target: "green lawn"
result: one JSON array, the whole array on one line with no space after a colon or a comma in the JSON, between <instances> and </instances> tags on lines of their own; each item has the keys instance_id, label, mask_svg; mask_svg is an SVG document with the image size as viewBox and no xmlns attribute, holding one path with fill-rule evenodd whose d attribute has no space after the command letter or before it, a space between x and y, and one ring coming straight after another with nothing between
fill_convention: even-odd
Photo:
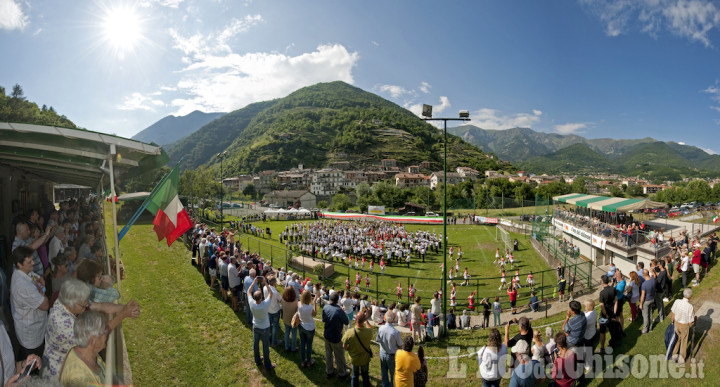
<instances>
[{"instance_id":1,"label":"green lawn","mask_svg":"<svg viewBox=\"0 0 720 387\"><path fill-rule=\"evenodd\" d=\"M198 270L190 264L190 254L180 242L168 248L164 241L158 243L151 225L141 224L133 227L120 245L127 277L122 284L123 303L134 297L143 308L139 319L126 321L123 325L135 384L153 386L175 385L192 386L231 386L278 385L295 386L318 385L339 385L336 380L326 381L324 373L324 345L322 337L323 323L318 323L313 346L313 357L317 362L313 370L299 368L299 353L287 354L282 351L271 350L271 359L278 364L275 373L267 375L259 371L253 364L251 331L221 298L218 292L209 290ZM430 385L466 386L468 382L477 385L482 381L475 376L478 367L476 357L464 357L457 360L429 359ZM487 342L487 330L451 332L450 339L426 344L426 356L431 357L466 354ZM636 324L627 329L628 337L619 350L628 354L657 354L663 352L662 336L667 319L649 335L639 336ZM703 380L646 379L654 384L688 386L716 385L719 367L708 361ZM640 380L630 379L592 380L589 385L639 385ZM700 358L708 357L719 348L711 334L701 348ZM699 294L718 292L718 280L711 278L694 290ZM373 346L374 357L370 367L375 386L379 384L379 363L377 346ZM562 320L562 316L552 316L546 319L532 321L535 327ZM471 246L467 251L468 259L482 260L482 254L470 255ZM465 240L453 231L450 235L452 242ZM456 365L464 374L454 372ZM466 240L473 241L475 236L467 236ZM517 332L514 325L510 332Z\"/></svg>"},{"instance_id":2,"label":"green lawn","mask_svg":"<svg viewBox=\"0 0 720 387\"><path fill-rule=\"evenodd\" d=\"M455 266L458 245L464 252L460 267L460 274L455 276L458 306L467 306L467 297L476 290L476 303L482 298L499 296L506 305L507 295L504 290L500 291L500 268L493 264L496 248L504 249L502 242L495 239L496 228L492 226L462 225L448 225L449 245L454 247L455 252L452 262L448 256L448 269ZM408 302L408 285L413 285L417 290L416 294L422 297L427 307L434 291L440 290L441 284L441 266L443 259L441 249L439 254L428 253L424 263L414 257L409 269L405 263L394 263L386 268L385 275L380 275L379 264L375 265L374 272L371 276L371 290L366 292L364 279L369 267L369 261L365 270L357 270L337 261L334 262L336 274L324 281L329 286L334 286L337 290L345 288L344 280L349 277L354 288L356 272L361 271L361 293L367 293L373 298L397 299L395 289L400 281L403 291L403 302ZM527 272L534 271L538 290L541 283L545 284L546 297L552 294L552 288L556 283L556 277L553 271L538 273L544 270L550 270L547 264L537 252L531 248L529 241L523 235L510 233L512 238L517 238L520 243L520 251L515 252L515 267L520 269L520 282L524 287L520 289L519 301L529 299L529 290L525 285ZM270 221L253 223L259 227L272 229L272 238L261 239L245 234L240 237L244 249L259 253L266 259L272 258L274 267L287 267L286 252L285 246L279 243L278 236L293 221ZM442 233L442 225L406 225L406 231L427 230ZM472 279L469 286L462 286L462 273L467 266ZM306 271L305 276L317 281L317 276ZM510 284L512 274L507 264L507 280ZM448 296L451 288L448 284ZM300 255L295 251L294 256Z\"/></svg>"}]
</instances>

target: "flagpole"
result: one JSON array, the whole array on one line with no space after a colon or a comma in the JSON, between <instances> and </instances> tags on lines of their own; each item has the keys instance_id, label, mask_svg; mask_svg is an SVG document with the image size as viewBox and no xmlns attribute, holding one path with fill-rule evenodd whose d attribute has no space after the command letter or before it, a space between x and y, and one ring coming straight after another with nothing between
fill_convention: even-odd
<instances>
[{"instance_id":1,"label":"flagpole","mask_svg":"<svg viewBox=\"0 0 720 387\"><path fill-rule=\"evenodd\" d=\"M162 179L156 185L151 192L145 199L137 211L123 228L118 235L120 241L124 236L134 224L149 204L149 200L157 190L165 181L170 175L174 169L178 167L181 162L183 161L184 157L182 157L171 170L171 172L164 175Z\"/></svg>"},{"instance_id":2,"label":"flagpole","mask_svg":"<svg viewBox=\"0 0 720 387\"><path fill-rule=\"evenodd\" d=\"M119 241L120 239L117 230L117 211L115 199L116 195L114 179L114 174L113 159L116 153L115 144L111 144L110 149L109 165L110 175L111 203L112 208L113 226L116 267L116 275L117 289L120 295L122 295L121 286L120 264Z\"/></svg>"}]
</instances>

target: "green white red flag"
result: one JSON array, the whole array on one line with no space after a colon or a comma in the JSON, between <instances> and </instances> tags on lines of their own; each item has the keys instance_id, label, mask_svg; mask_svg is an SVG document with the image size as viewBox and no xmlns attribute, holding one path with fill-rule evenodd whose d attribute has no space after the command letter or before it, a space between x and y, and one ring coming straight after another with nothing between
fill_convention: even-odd
<instances>
[{"instance_id":1,"label":"green white red flag","mask_svg":"<svg viewBox=\"0 0 720 387\"><path fill-rule=\"evenodd\" d=\"M712 218L714 219L712 219L714 223L717 223L720 219L720 218L717 214Z\"/></svg>"},{"instance_id":2,"label":"green white red flag","mask_svg":"<svg viewBox=\"0 0 720 387\"><path fill-rule=\"evenodd\" d=\"M165 180L157 187L152 196L148 198L148 204L146 209L155 215L153 223L155 231L158 237L158 241L166 239L168 247L179 237L192 227L192 222L186 210L180 201L177 191L179 178L179 173L176 165Z\"/></svg>"}]
</instances>

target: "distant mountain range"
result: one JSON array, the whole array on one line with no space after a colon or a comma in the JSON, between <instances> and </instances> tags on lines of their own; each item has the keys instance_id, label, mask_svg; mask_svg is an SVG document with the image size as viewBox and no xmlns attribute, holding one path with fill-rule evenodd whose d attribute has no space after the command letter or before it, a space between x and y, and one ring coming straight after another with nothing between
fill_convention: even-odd
<instances>
[{"instance_id":1,"label":"distant mountain range","mask_svg":"<svg viewBox=\"0 0 720 387\"><path fill-rule=\"evenodd\" d=\"M423 161L430 161L436 170L442 169L442 133L435 127L427 123L408 110L378 96L343 82L338 81L318 84L300 89L283 98L251 104L212 121L193 133L170 145L167 150L172 164L184 156L183 169L218 164L217 153L227 149L228 153L223 162L226 175L275 169L283 170L302 165L307 168L325 167L336 161L348 161L354 169L380 164L381 159L395 158L399 166L417 165ZM448 167L468 166L479 170L509 168L458 137L450 135L448 151Z\"/></svg>"},{"instance_id":2,"label":"distant mountain range","mask_svg":"<svg viewBox=\"0 0 720 387\"><path fill-rule=\"evenodd\" d=\"M631 176L642 176L657 180L673 180L685 177L698 176L716 176L720 171L720 156L709 154L697 147L684 145L673 142L662 142L652 138L634 139L588 139L574 134L566 135L539 132L526 128L516 128L505 130L493 130L481 129L471 124L447 129L452 133L485 151L494 153L501 159L513 162L518 167L537 173L583 173L602 172L619 173Z\"/></svg>"},{"instance_id":3,"label":"distant mountain range","mask_svg":"<svg viewBox=\"0 0 720 387\"><path fill-rule=\"evenodd\" d=\"M165 117L146 128L131 138L133 139L148 143L154 143L158 145L163 146L170 144L196 131L203 126L217 118L222 117L226 113L206 113L196 110L184 116L176 116L170 115Z\"/></svg>"}]
</instances>

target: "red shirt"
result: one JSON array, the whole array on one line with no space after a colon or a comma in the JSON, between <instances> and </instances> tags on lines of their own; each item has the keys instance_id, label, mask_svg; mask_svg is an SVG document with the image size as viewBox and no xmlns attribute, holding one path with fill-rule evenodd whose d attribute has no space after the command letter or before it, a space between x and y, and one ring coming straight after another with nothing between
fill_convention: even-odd
<instances>
[{"instance_id":1,"label":"red shirt","mask_svg":"<svg viewBox=\"0 0 720 387\"><path fill-rule=\"evenodd\" d=\"M697 249L693 251L693 257L691 263L694 264L701 264L701 251L698 249Z\"/></svg>"},{"instance_id":2,"label":"red shirt","mask_svg":"<svg viewBox=\"0 0 720 387\"><path fill-rule=\"evenodd\" d=\"M509 297L511 302L514 301L516 301L517 295L517 290L513 290L513 291L508 290L507 293Z\"/></svg>"},{"instance_id":3,"label":"red shirt","mask_svg":"<svg viewBox=\"0 0 720 387\"><path fill-rule=\"evenodd\" d=\"M560 387L570 387L574 380L569 374L578 374L573 368L575 367L575 355L572 351L568 350L565 358L558 357L555 361L552 370L551 376Z\"/></svg>"}]
</instances>

